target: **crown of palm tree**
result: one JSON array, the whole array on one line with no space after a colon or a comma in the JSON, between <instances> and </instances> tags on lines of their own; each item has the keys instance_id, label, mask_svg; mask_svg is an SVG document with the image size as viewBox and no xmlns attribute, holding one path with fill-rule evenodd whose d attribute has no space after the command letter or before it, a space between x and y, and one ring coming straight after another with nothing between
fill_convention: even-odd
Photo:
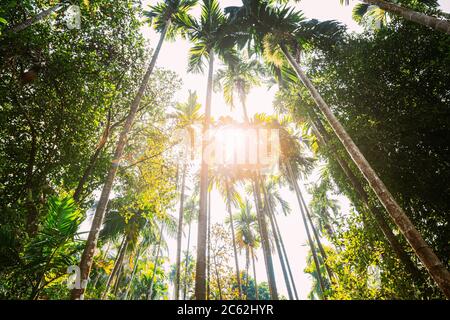
<instances>
[{"instance_id":1,"label":"crown of palm tree","mask_svg":"<svg viewBox=\"0 0 450 320\"><path fill-rule=\"evenodd\" d=\"M161 32L169 21L176 21L182 19L187 19L189 16L188 12L197 4L198 0L165 0L153 6L151 6L149 11L144 11L144 15L158 32ZM177 33L181 32L181 25L175 23L171 23L170 27L167 32L166 39L173 39Z\"/></svg>"}]
</instances>

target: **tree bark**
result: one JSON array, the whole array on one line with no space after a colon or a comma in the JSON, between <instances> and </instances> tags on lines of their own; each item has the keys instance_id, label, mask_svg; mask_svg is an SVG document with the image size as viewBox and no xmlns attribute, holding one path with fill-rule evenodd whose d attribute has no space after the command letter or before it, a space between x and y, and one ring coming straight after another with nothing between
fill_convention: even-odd
<instances>
[{"instance_id":1,"label":"tree bark","mask_svg":"<svg viewBox=\"0 0 450 320\"><path fill-rule=\"evenodd\" d=\"M177 245L176 268L175 289L175 300L179 300L180 286L181 270L181 250L183 230L184 203L185 183L186 173L187 167L185 162L183 169L181 185L180 202L179 215L178 228L177 241Z\"/></svg>"},{"instance_id":2,"label":"tree bark","mask_svg":"<svg viewBox=\"0 0 450 320\"><path fill-rule=\"evenodd\" d=\"M258 300L259 300L259 295L257 279L256 274L255 256L253 248L251 248L252 263L253 267L254 282L255 290L255 299Z\"/></svg>"},{"instance_id":3,"label":"tree bark","mask_svg":"<svg viewBox=\"0 0 450 320\"><path fill-rule=\"evenodd\" d=\"M282 269L283 275L288 293L289 300L294 300L294 298L291 286L284 259L283 254L280 243L280 240L276 231L274 220L274 212L271 200L269 199L267 189L266 191L266 186L262 182L262 188L268 215L269 215L269 220L271 224L272 231L277 249L279 259Z\"/></svg>"},{"instance_id":4,"label":"tree bark","mask_svg":"<svg viewBox=\"0 0 450 320\"><path fill-rule=\"evenodd\" d=\"M389 12L400 16L407 20L414 22L433 29L439 31L450 34L450 21L445 20L416 11L396 4L381 0L360 0L363 2L370 5L375 5L384 10Z\"/></svg>"},{"instance_id":5,"label":"tree bark","mask_svg":"<svg viewBox=\"0 0 450 320\"><path fill-rule=\"evenodd\" d=\"M18 25L14 26L8 30L7 31L7 32L16 33L21 31L42 20L48 16L52 13L58 10L64 6L66 4L60 3L48 9L43 11L32 17L26 20Z\"/></svg>"},{"instance_id":6,"label":"tree bark","mask_svg":"<svg viewBox=\"0 0 450 320\"><path fill-rule=\"evenodd\" d=\"M202 159L200 179L200 207L198 221L197 252L195 287L195 296L196 300L206 300L206 251L207 229L207 212L208 180L208 166L205 158L205 150L207 146L207 142L205 136L209 128L211 113L212 86L213 78L214 54L212 48L209 52L209 68L207 84L205 108L205 115L203 127L202 148Z\"/></svg>"},{"instance_id":7,"label":"tree bark","mask_svg":"<svg viewBox=\"0 0 450 320\"><path fill-rule=\"evenodd\" d=\"M136 96L131 104L130 111L126 119L125 123L118 140L112 163L110 168L98 203L96 209L84 251L81 258L80 265L80 269L81 283L87 283L91 268L100 230L102 225L106 209L116 173L121 159L129 131L130 131L140 103L154 68L166 34L170 24L170 19L166 24L160 36L160 38L150 63ZM71 299L82 299L85 288L72 288Z\"/></svg>"},{"instance_id":8,"label":"tree bark","mask_svg":"<svg viewBox=\"0 0 450 320\"><path fill-rule=\"evenodd\" d=\"M106 287L102 295L102 300L104 300L107 296L109 292L111 284L114 280L119 270L123 263L123 261L125 254L126 248L128 244L128 237L125 235L120 246L118 253L117 258L114 264L113 270L112 270L110 275L107 280Z\"/></svg>"},{"instance_id":9,"label":"tree bark","mask_svg":"<svg viewBox=\"0 0 450 320\"><path fill-rule=\"evenodd\" d=\"M447 298L450 298L450 273L419 233L406 214L393 197L349 135L323 99L313 84L301 69L299 65L287 49L285 45L281 43L281 49L299 78L307 88L317 105L344 146L346 150L373 190L395 223L403 234L438 286Z\"/></svg>"},{"instance_id":10,"label":"tree bark","mask_svg":"<svg viewBox=\"0 0 450 320\"><path fill-rule=\"evenodd\" d=\"M230 197L229 183L227 177L225 177L226 181L225 180L226 185L227 201L227 209L229 216L230 222L230 226L232 238L234 256L235 260L236 276L238 287L239 294L239 298L242 299L242 288L240 276L240 272L238 259L236 243L235 237L235 233L231 208Z\"/></svg>"},{"instance_id":11,"label":"tree bark","mask_svg":"<svg viewBox=\"0 0 450 320\"><path fill-rule=\"evenodd\" d=\"M371 212L376 222L379 229L385 237L390 245L390 246L399 259L401 261L416 283L420 283L422 277L419 271L414 264L407 253L397 239L383 215L381 211L377 207L370 204L367 192L365 191L358 178L353 173L347 163L330 144L328 134L319 119L314 114L310 115L313 122L313 130L320 143L328 147L333 154L341 169L346 176L359 197L362 203L368 212Z\"/></svg>"},{"instance_id":12,"label":"tree bark","mask_svg":"<svg viewBox=\"0 0 450 320\"><path fill-rule=\"evenodd\" d=\"M271 299L274 300L278 300L278 296L274 271L273 262L269 240L267 226L265 216L262 205L260 190L261 190L258 176L255 174L253 178L253 193L254 193L258 224L261 237L261 241L266 268L268 282L270 291Z\"/></svg>"},{"instance_id":13,"label":"tree bark","mask_svg":"<svg viewBox=\"0 0 450 320\"><path fill-rule=\"evenodd\" d=\"M300 209L301 214L304 225L308 240L318 277L318 281L321 289L322 294L322 298L325 298L325 293L326 287L321 274L320 265L317 255L315 247L311 237L304 210L300 196L300 190L296 178L293 173L292 168L289 162L286 164L290 182L295 191Z\"/></svg>"},{"instance_id":14,"label":"tree bark","mask_svg":"<svg viewBox=\"0 0 450 320\"><path fill-rule=\"evenodd\" d=\"M190 247L191 229L191 222L189 222L188 231L187 250L185 258L185 274L184 281L183 300L186 300L187 288L187 282L189 263L189 251Z\"/></svg>"},{"instance_id":15,"label":"tree bark","mask_svg":"<svg viewBox=\"0 0 450 320\"><path fill-rule=\"evenodd\" d=\"M161 249L162 237L164 229L165 224L166 223L162 222L160 230L159 238L156 255L154 264L154 268L152 276L149 287L149 291L148 293L147 300L152 300L152 298L154 282L158 266L158 263L160 255Z\"/></svg>"}]
</instances>

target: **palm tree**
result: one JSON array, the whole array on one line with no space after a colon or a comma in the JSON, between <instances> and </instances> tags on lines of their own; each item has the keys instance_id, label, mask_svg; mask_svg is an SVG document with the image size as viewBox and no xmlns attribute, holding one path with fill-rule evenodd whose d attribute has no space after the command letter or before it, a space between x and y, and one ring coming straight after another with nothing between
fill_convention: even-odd
<instances>
[{"instance_id":1,"label":"palm tree","mask_svg":"<svg viewBox=\"0 0 450 320\"><path fill-rule=\"evenodd\" d=\"M234 256L235 264L236 279L238 286L239 298L242 299L242 290L241 277L238 258L236 240L232 211L232 206L241 206L242 202L241 198L235 187L236 182L232 175L230 168L224 167L220 167L212 174L211 181L211 185L214 184L224 198L228 214L226 221L230 226Z\"/></svg>"},{"instance_id":2,"label":"palm tree","mask_svg":"<svg viewBox=\"0 0 450 320\"><path fill-rule=\"evenodd\" d=\"M258 291L256 278L255 255L254 251L258 248L260 241L258 236L257 223L257 219L256 214L251 212L251 205L247 199L241 207L239 212L233 215L233 219L234 227L236 231L236 245L239 250L244 250L246 257L246 290L248 290L248 271L250 263L250 259L252 260L253 268L253 275L255 283L256 299L258 299Z\"/></svg>"},{"instance_id":3,"label":"palm tree","mask_svg":"<svg viewBox=\"0 0 450 320\"><path fill-rule=\"evenodd\" d=\"M309 91L317 106L327 120L337 136L356 165L368 182L370 186L391 217L411 246L445 296L450 298L450 273L428 244L424 240L409 218L397 202L361 152L320 94L314 85L301 68L299 62L301 48L300 39L302 43L313 39L316 44L319 38L325 41L334 39L340 32L340 28L335 23L328 21L320 23L316 21L306 22L301 14L285 6L281 7L272 7L265 1L246 1L244 6L240 8L232 8L228 10L234 22L241 22L241 28L249 28L249 38L256 43L256 49L262 51L264 42L270 42L273 48L278 47L294 70L297 76Z\"/></svg>"},{"instance_id":4,"label":"palm tree","mask_svg":"<svg viewBox=\"0 0 450 320\"><path fill-rule=\"evenodd\" d=\"M209 128L211 113L211 103L215 54L226 56L230 48L225 41L226 36L225 27L226 20L217 0L202 0L201 15L199 21L186 15L177 17L177 23L184 28L184 34L193 42L194 46L190 49L189 60L189 71L199 72L203 71L204 63L205 58L208 62L208 76L206 93L205 112L205 116L203 124L203 134L205 135ZM195 296L197 300L206 300L206 251L207 229L208 166L204 159L207 143L206 139L203 139L202 148L202 160L200 176L200 208L198 222L197 256Z\"/></svg>"},{"instance_id":5,"label":"palm tree","mask_svg":"<svg viewBox=\"0 0 450 320\"><path fill-rule=\"evenodd\" d=\"M445 33L450 34L450 21L431 16L391 2L380 0L361 0L365 5L356 7L360 10L366 11L370 5L374 5L387 12L400 16L405 19L425 26ZM340 0L341 5L345 2L346 6L349 4L349 0Z\"/></svg>"},{"instance_id":6,"label":"palm tree","mask_svg":"<svg viewBox=\"0 0 450 320\"><path fill-rule=\"evenodd\" d=\"M195 0L166 0L150 8L151 9L147 14L153 21L155 27L160 33L160 38L139 88L137 93L133 101L118 140L115 150L113 160L109 169L96 209L84 251L81 258L80 265L80 275L81 281L87 281L92 265L94 253L97 244L100 228L102 224L117 170L121 159L126 142L128 134L134 121L138 108L156 63L156 61L166 36L174 36L179 29L177 25L172 23L173 19L180 16L188 16L188 12L196 2ZM85 288L74 288L71 293L71 299L82 299Z\"/></svg>"},{"instance_id":7,"label":"palm tree","mask_svg":"<svg viewBox=\"0 0 450 320\"><path fill-rule=\"evenodd\" d=\"M186 223L188 224L188 232L187 245L185 259L185 270L183 290L183 300L187 299L186 298L187 290L187 285L188 271L190 252L191 226L193 221L197 218L198 212L198 202L197 198L198 194L197 188L189 199L186 205L185 212Z\"/></svg>"},{"instance_id":8,"label":"palm tree","mask_svg":"<svg viewBox=\"0 0 450 320\"><path fill-rule=\"evenodd\" d=\"M235 105L235 91L237 94L243 110L244 121L248 124L249 120L246 104L246 99L252 86L260 86L260 77L263 73L262 65L256 60L238 60L238 61L227 64L226 68L218 70L214 79L215 90L223 90L223 95L226 103L233 109Z\"/></svg>"},{"instance_id":9,"label":"palm tree","mask_svg":"<svg viewBox=\"0 0 450 320\"><path fill-rule=\"evenodd\" d=\"M184 129L189 131L191 138L194 124L202 119L200 112L201 105L197 101L197 93L189 91L188 101L185 103L180 103L176 105L176 111L174 116L177 121L177 128ZM181 271L181 252L183 228L184 205L185 191L185 183L187 171L186 159L183 165L180 198L180 202L178 226L177 245L176 267L175 284L174 288L175 294L175 300L179 300ZM185 159L188 155L186 153L190 151L186 148L181 156Z\"/></svg>"}]
</instances>

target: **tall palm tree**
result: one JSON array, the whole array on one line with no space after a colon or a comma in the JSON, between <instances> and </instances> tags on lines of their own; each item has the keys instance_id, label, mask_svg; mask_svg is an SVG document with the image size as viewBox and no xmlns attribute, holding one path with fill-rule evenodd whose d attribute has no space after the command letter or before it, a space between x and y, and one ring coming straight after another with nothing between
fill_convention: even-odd
<instances>
[{"instance_id":1,"label":"tall palm tree","mask_svg":"<svg viewBox=\"0 0 450 320\"><path fill-rule=\"evenodd\" d=\"M202 119L200 112L201 105L197 102L197 96L196 92L191 92L190 90L188 100L186 103L178 103L175 108L176 111L174 116L177 122L177 128L187 130L190 134L192 136L193 127L196 122ZM176 270L174 292L175 290L175 300L179 299L180 290L181 266L181 252L183 229L185 186L187 171L187 166L186 159L183 165L182 174L180 196L180 202L178 226L177 245L176 265L175 266ZM180 155L184 159L188 158L188 153L193 152L185 147L184 154Z\"/></svg>"},{"instance_id":2,"label":"tall palm tree","mask_svg":"<svg viewBox=\"0 0 450 320\"><path fill-rule=\"evenodd\" d=\"M241 22L241 28L249 29L249 38L256 43L256 49L262 51L263 43L268 41L272 44L272 48L278 47L290 65L294 70L297 76L309 91L318 108L325 117L357 167L366 179L374 192L428 271L445 296L450 298L450 274L436 254L426 242L376 173L322 97L312 82L301 69L299 59L303 43L309 41L316 42L332 40L340 33L339 27L332 22L305 21L301 14L285 6L281 7L274 7L265 1L254 1L248 0L243 7L227 9L236 23Z\"/></svg>"},{"instance_id":3,"label":"tall palm tree","mask_svg":"<svg viewBox=\"0 0 450 320\"><path fill-rule=\"evenodd\" d=\"M160 38L134 100L131 104L130 109L116 145L113 160L107 174L100 198L98 202L85 248L82 255L79 267L80 273L81 283L87 282L92 265L94 253L96 248L99 234L114 181L127 139L128 134L131 129L143 95L155 66L160 51L163 43L166 36L174 36L179 29L177 25L171 23L175 18L188 16L188 12L195 4L196 0L166 0L150 8L151 9L147 14L153 21L155 27L160 33ZM85 288L74 288L71 293L71 299L82 299Z\"/></svg>"},{"instance_id":4,"label":"tall palm tree","mask_svg":"<svg viewBox=\"0 0 450 320\"><path fill-rule=\"evenodd\" d=\"M264 71L262 65L256 60L239 60L235 62L228 63L225 68L218 70L215 75L214 81L215 89L218 90L223 90L223 94L225 101L231 108L235 108L235 93L237 93L238 98L242 106L244 122L248 123L249 119L246 104L246 100L252 86L260 86L260 78Z\"/></svg>"},{"instance_id":5,"label":"tall palm tree","mask_svg":"<svg viewBox=\"0 0 450 320\"><path fill-rule=\"evenodd\" d=\"M236 243L237 247L240 251L244 250L246 258L246 278L247 276L246 290L248 290L248 271L250 263L250 259L252 260L253 268L253 275L255 283L256 299L258 299L258 293L256 273L255 260L255 250L259 247L260 241L258 236L258 232L257 219L256 214L251 212L251 205L247 199L241 207L239 212L233 215L233 219L234 227L236 231Z\"/></svg>"},{"instance_id":6,"label":"tall palm tree","mask_svg":"<svg viewBox=\"0 0 450 320\"><path fill-rule=\"evenodd\" d=\"M204 64L204 60L208 60L208 76L206 92L205 113L205 117L203 123L203 134L205 135L209 129L211 114L211 105L214 65L214 59L216 54L226 56L230 48L227 44L225 28L226 28L226 19L221 9L217 0L203 0L201 7L201 15L198 20L186 15L177 17L177 23L184 28L184 33L194 44L190 50L189 59L189 71L199 72L203 71ZM207 141L203 138L202 147L202 160L200 176L200 206L198 222L197 256L196 269L196 275L195 296L197 300L206 300L206 251L207 227L208 166L204 158Z\"/></svg>"},{"instance_id":7,"label":"tall palm tree","mask_svg":"<svg viewBox=\"0 0 450 320\"><path fill-rule=\"evenodd\" d=\"M369 5L374 5L387 12L400 16L405 19L425 26L445 33L450 34L450 21L444 19L440 19L436 17L428 15L394 3L382 0L361 0L365 6L358 6L359 10L367 10ZM349 4L349 0L340 0L341 4L345 3L347 5Z\"/></svg>"}]
</instances>

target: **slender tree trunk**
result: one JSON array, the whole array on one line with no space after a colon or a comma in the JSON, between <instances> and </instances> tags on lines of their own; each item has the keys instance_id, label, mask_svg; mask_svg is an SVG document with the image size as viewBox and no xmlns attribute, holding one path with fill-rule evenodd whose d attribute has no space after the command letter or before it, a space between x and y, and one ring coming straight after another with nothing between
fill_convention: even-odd
<instances>
[{"instance_id":1,"label":"slender tree trunk","mask_svg":"<svg viewBox=\"0 0 450 320\"><path fill-rule=\"evenodd\" d=\"M272 231L277 249L278 255L282 269L283 275L288 293L289 299L294 301L294 298L287 271L280 243L280 240L276 231L274 220L274 213L272 204L268 196L268 193L265 186L262 182L262 188L265 202L265 206L267 209L267 211L271 225Z\"/></svg>"},{"instance_id":2,"label":"slender tree trunk","mask_svg":"<svg viewBox=\"0 0 450 320\"><path fill-rule=\"evenodd\" d=\"M433 29L439 31L450 34L450 21L442 19L419 12L393 3L381 0L360 0L363 2L370 5L375 5L384 10L389 12L400 16L405 19L422 25Z\"/></svg>"},{"instance_id":3,"label":"slender tree trunk","mask_svg":"<svg viewBox=\"0 0 450 320\"><path fill-rule=\"evenodd\" d=\"M447 298L450 298L450 273L426 242L410 220L406 214L393 197L349 135L323 99L313 84L301 69L299 65L287 49L285 45L281 45L281 49L300 79L307 88L317 105L344 146L346 150L358 168L364 176L386 210L405 237L436 283Z\"/></svg>"},{"instance_id":4,"label":"slender tree trunk","mask_svg":"<svg viewBox=\"0 0 450 320\"><path fill-rule=\"evenodd\" d=\"M334 276L326 261L327 257L326 253L323 247L321 242L320 237L315 227L307 205L305 201L301 191L299 187L298 192L299 190L299 196L301 200L304 210L306 213L307 218L310 224L315 240L316 240L319 251L323 259L324 264L330 283L333 283L334 277Z\"/></svg>"},{"instance_id":5,"label":"slender tree trunk","mask_svg":"<svg viewBox=\"0 0 450 320\"><path fill-rule=\"evenodd\" d=\"M211 194L212 193L208 192L208 203L207 208L208 206L207 223L207 281L206 286L207 284L207 290L206 299L210 301L210 294L211 266Z\"/></svg>"},{"instance_id":6,"label":"slender tree trunk","mask_svg":"<svg viewBox=\"0 0 450 320\"><path fill-rule=\"evenodd\" d=\"M128 285L127 286L125 294L123 300L127 300L131 287L133 281L137 270L137 267L139 260L141 252L141 248L142 244L141 242L141 246L137 249L136 256L134 261L133 268Z\"/></svg>"},{"instance_id":7,"label":"slender tree trunk","mask_svg":"<svg viewBox=\"0 0 450 320\"><path fill-rule=\"evenodd\" d=\"M213 79L214 53L212 48L209 53L209 67L205 107L205 115L203 127L202 148L202 160L200 178L200 207L198 221L197 252L195 292L195 296L196 300L206 300L206 251L207 229L207 212L208 180L208 166L205 152L206 152L207 143L205 135L209 128L211 113L212 83Z\"/></svg>"},{"instance_id":8,"label":"slender tree trunk","mask_svg":"<svg viewBox=\"0 0 450 320\"><path fill-rule=\"evenodd\" d=\"M246 291L246 300L248 300L249 276L250 257L250 255L248 248L247 250L246 248L246 272L245 270L246 278L246 285L245 283Z\"/></svg>"},{"instance_id":9,"label":"slender tree trunk","mask_svg":"<svg viewBox=\"0 0 450 320\"><path fill-rule=\"evenodd\" d=\"M262 203L260 191L261 190L258 176L255 173L253 181L253 190L255 198L255 203L257 211L257 218L261 237L261 241L265 262L269 287L272 300L278 300L278 296L272 258L269 240L267 226L264 212L262 207Z\"/></svg>"},{"instance_id":10,"label":"slender tree trunk","mask_svg":"<svg viewBox=\"0 0 450 320\"><path fill-rule=\"evenodd\" d=\"M185 270L184 285L183 296L183 300L186 300L187 288L188 266L189 268L189 251L190 247L191 229L191 222L189 222L188 231L187 250L185 258Z\"/></svg>"},{"instance_id":11,"label":"slender tree trunk","mask_svg":"<svg viewBox=\"0 0 450 320\"><path fill-rule=\"evenodd\" d=\"M181 250L183 230L184 203L185 184L186 172L187 167L185 162L183 169L181 185L180 201L179 216L178 226L177 243L177 247L176 268L175 289L175 300L179 300L180 287L181 267Z\"/></svg>"},{"instance_id":12,"label":"slender tree trunk","mask_svg":"<svg viewBox=\"0 0 450 320\"><path fill-rule=\"evenodd\" d=\"M219 300L223 300L222 297L222 290L221 286L219 273L218 271L218 267L216 259L216 258L215 254L213 258L214 260L215 269L217 285L218 286Z\"/></svg>"},{"instance_id":13,"label":"slender tree trunk","mask_svg":"<svg viewBox=\"0 0 450 320\"><path fill-rule=\"evenodd\" d=\"M21 31L42 20L49 16L52 13L58 10L64 6L65 4L61 3L41 12L34 16L15 26L14 26L8 30L7 31L7 32L16 33Z\"/></svg>"},{"instance_id":14,"label":"slender tree trunk","mask_svg":"<svg viewBox=\"0 0 450 320\"><path fill-rule=\"evenodd\" d=\"M152 73L170 23L170 19L166 24L160 36L160 39L154 53L150 63L136 96L131 104L130 111L127 117L123 128L119 137L114 155L114 159L108 172L104 186L98 203L96 209L84 251L81 258L80 265L80 275L82 284L86 284L89 276L92 265L94 253L96 248L99 234L103 221L110 194L114 180L123 152L129 131L130 131L140 103ZM82 299L85 287L81 288L74 288L71 293L71 299Z\"/></svg>"},{"instance_id":15,"label":"slender tree trunk","mask_svg":"<svg viewBox=\"0 0 450 320\"><path fill-rule=\"evenodd\" d=\"M107 296L109 292L111 285L116 277L121 266L122 266L125 253L127 245L128 245L128 238L125 234L124 237L121 243L114 265L113 269L107 281L105 290L104 291L101 299L104 300Z\"/></svg>"},{"instance_id":16,"label":"slender tree trunk","mask_svg":"<svg viewBox=\"0 0 450 320\"><path fill-rule=\"evenodd\" d=\"M392 249L399 259L401 261L416 283L421 283L421 274L412 261L409 256L395 236L380 210L376 207L370 204L367 192L365 191L358 178L353 173L347 163L330 144L328 134L318 118L314 114L310 115L313 121L312 125L315 134L321 143L329 148L344 174L345 174L356 192L367 211L372 213L379 229L386 238Z\"/></svg>"},{"instance_id":17,"label":"slender tree trunk","mask_svg":"<svg viewBox=\"0 0 450 320\"><path fill-rule=\"evenodd\" d=\"M154 268L152 276L149 287L148 295L147 300L152 300L153 288L159 260L161 249L162 237L164 229L165 224L166 223L162 222L160 230L159 240L158 243L156 255L154 264Z\"/></svg>"},{"instance_id":18,"label":"slender tree trunk","mask_svg":"<svg viewBox=\"0 0 450 320\"><path fill-rule=\"evenodd\" d=\"M230 193L229 186L228 178L226 176L226 181L227 205L227 209L229 216L230 222L230 226L232 238L233 247L236 272L236 276L238 287L239 294L239 298L242 299L242 288L240 274L240 273L237 250L235 236L234 224L231 209Z\"/></svg>"},{"instance_id":19,"label":"slender tree trunk","mask_svg":"<svg viewBox=\"0 0 450 320\"><path fill-rule=\"evenodd\" d=\"M320 264L317 255L315 247L311 237L304 210L300 196L300 190L295 177L293 173L292 168L289 162L286 164L289 177L296 194L302 217L309 244L313 258L318 277L318 281L322 292L322 297L325 298L324 292L325 294L326 287L321 274Z\"/></svg>"},{"instance_id":20,"label":"slender tree trunk","mask_svg":"<svg viewBox=\"0 0 450 320\"><path fill-rule=\"evenodd\" d=\"M257 280L256 273L255 255L252 247L251 249L251 253L253 269L254 282L255 290L255 299L258 300L259 300L259 293Z\"/></svg>"}]
</instances>

